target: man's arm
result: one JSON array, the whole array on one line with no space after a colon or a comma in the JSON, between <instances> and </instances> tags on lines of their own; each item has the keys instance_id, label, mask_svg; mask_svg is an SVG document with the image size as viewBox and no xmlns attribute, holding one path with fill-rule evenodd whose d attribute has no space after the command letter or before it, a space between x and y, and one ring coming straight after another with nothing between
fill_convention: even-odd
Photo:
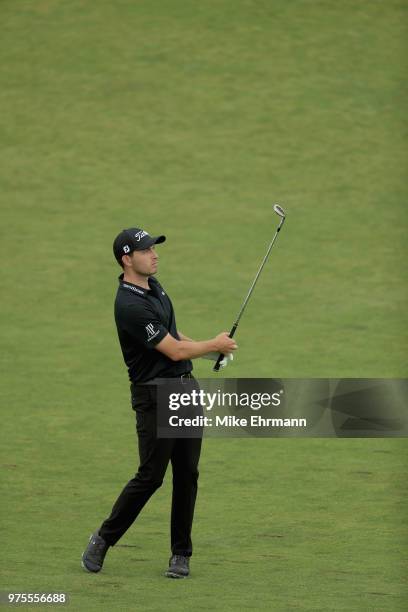
<instances>
[{"instance_id":1,"label":"man's arm","mask_svg":"<svg viewBox=\"0 0 408 612\"><path fill-rule=\"evenodd\" d=\"M223 332L212 339L203 341L183 340L177 340L168 333L154 348L158 350L174 361L177 361L196 358L213 351L227 355L238 348L234 340L229 337L228 332Z\"/></svg>"},{"instance_id":2,"label":"man's arm","mask_svg":"<svg viewBox=\"0 0 408 612\"><path fill-rule=\"evenodd\" d=\"M178 335L181 341L184 341L193 342L193 339L190 338L186 336L177 330Z\"/></svg>"},{"instance_id":3,"label":"man's arm","mask_svg":"<svg viewBox=\"0 0 408 612\"><path fill-rule=\"evenodd\" d=\"M200 356L201 358L213 361L217 361L220 353L216 351L212 351ZM225 355L223 360L221 362L221 367L226 367L233 359L233 353L228 353L230 354ZM177 331L179 338L183 341L194 342L194 340Z\"/></svg>"}]
</instances>

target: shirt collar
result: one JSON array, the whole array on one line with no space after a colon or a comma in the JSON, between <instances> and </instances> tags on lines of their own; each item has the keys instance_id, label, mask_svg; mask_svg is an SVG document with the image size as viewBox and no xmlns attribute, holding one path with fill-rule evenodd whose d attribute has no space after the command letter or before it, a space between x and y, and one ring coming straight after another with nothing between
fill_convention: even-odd
<instances>
[{"instance_id":1,"label":"shirt collar","mask_svg":"<svg viewBox=\"0 0 408 612\"><path fill-rule=\"evenodd\" d=\"M120 287L121 287L127 290L131 291L136 294L145 297L149 291L144 288L129 282L123 280L124 275L122 272L118 278Z\"/></svg>"}]
</instances>

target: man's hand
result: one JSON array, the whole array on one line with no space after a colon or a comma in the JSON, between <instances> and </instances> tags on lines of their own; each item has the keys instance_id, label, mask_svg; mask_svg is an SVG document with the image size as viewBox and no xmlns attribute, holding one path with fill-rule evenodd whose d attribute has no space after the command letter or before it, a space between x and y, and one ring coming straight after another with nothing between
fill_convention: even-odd
<instances>
[{"instance_id":1,"label":"man's hand","mask_svg":"<svg viewBox=\"0 0 408 612\"><path fill-rule=\"evenodd\" d=\"M216 336L214 340L215 340L217 351L222 354L226 355L230 353L238 348L238 346L234 340L230 338L228 332L223 332Z\"/></svg>"},{"instance_id":2,"label":"man's hand","mask_svg":"<svg viewBox=\"0 0 408 612\"><path fill-rule=\"evenodd\" d=\"M233 361L233 357L234 358L232 353L225 355L224 356L224 357L220 363L220 368L222 368L226 367L229 363ZM203 359L209 359L207 360L217 361L218 357L219 357L219 353L215 352L210 352L202 356Z\"/></svg>"},{"instance_id":3,"label":"man's hand","mask_svg":"<svg viewBox=\"0 0 408 612\"><path fill-rule=\"evenodd\" d=\"M202 356L213 361L217 361L220 353L224 355L223 359L220 363L220 368L225 368L233 359L233 355L231 351L235 350L239 347L234 340L230 338L228 332L224 332L216 336L215 340L217 347L218 352L210 352Z\"/></svg>"}]
</instances>

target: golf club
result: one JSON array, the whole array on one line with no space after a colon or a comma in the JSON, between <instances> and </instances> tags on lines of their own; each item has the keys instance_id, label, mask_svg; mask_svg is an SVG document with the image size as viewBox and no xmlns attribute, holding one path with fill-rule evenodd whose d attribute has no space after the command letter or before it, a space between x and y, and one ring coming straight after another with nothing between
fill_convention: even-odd
<instances>
[{"instance_id":1,"label":"golf club","mask_svg":"<svg viewBox=\"0 0 408 612\"><path fill-rule=\"evenodd\" d=\"M254 289L258 279L267 260L273 245L280 230L285 220L286 216L285 212L279 204L275 204L273 208L274 212L281 218L279 225L271 242L249 290L247 295L242 305L237 317L229 334L230 339L234 336L240 320L249 300ZM213 371L217 372L219 371L221 362L225 355L220 354L213 368Z\"/></svg>"}]
</instances>

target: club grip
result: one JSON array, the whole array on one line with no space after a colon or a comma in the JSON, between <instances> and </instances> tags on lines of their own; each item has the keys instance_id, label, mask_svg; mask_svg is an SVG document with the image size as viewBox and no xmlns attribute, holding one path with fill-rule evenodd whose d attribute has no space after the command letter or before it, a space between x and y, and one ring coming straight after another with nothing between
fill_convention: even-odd
<instances>
[{"instance_id":1,"label":"club grip","mask_svg":"<svg viewBox=\"0 0 408 612\"><path fill-rule=\"evenodd\" d=\"M220 364L224 357L224 354L220 354L213 368L213 369L214 372L218 372L220 369ZM229 334L229 336L231 339L234 335L238 325L235 323L232 328Z\"/></svg>"}]
</instances>

